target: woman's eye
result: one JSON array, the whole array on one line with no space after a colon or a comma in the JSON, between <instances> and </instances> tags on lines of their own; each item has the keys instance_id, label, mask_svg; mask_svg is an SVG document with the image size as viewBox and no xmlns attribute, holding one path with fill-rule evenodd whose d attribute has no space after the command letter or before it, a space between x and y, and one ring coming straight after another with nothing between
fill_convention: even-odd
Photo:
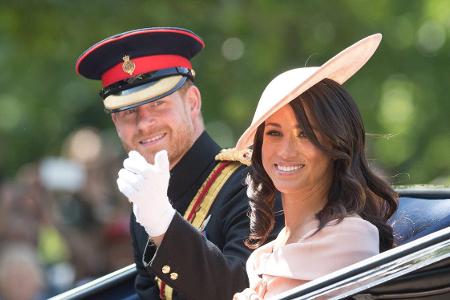
<instances>
[{"instance_id":1,"label":"woman's eye","mask_svg":"<svg viewBox=\"0 0 450 300\"><path fill-rule=\"evenodd\" d=\"M298 135L298 137L303 137L301 138L306 137L307 137L304 131L300 131Z\"/></svg>"},{"instance_id":2,"label":"woman's eye","mask_svg":"<svg viewBox=\"0 0 450 300\"><path fill-rule=\"evenodd\" d=\"M271 136L281 136L281 133L278 131L274 130L270 130L266 132L266 135Z\"/></svg>"}]
</instances>

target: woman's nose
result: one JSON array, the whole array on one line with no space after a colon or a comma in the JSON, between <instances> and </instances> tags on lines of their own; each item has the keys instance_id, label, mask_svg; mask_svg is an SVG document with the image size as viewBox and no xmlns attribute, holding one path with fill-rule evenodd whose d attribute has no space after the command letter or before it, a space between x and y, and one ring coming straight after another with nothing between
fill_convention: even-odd
<instances>
[{"instance_id":1,"label":"woman's nose","mask_svg":"<svg viewBox=\"0 0 450 300\"><path fill-rule=\"evenodd\" d=\"M294 136L289 135L289 136L284 137L282 141L279 145L279 154L282 158L287 159L293 157L297 155L300 149L299 148L299 144L297 141L298 138Z\"/></svg>"}]
</instances>

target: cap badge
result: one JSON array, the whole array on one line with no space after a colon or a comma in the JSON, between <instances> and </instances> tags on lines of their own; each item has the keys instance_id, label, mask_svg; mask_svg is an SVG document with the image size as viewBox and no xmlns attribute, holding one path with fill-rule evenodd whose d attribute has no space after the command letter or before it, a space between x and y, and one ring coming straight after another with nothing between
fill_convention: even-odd
<instances>
[{"instance_id":1,"label":"cap badge","mask_svg":"<svg viewBox=\"0 0 450 300\"><path fill-rule=\"evenodd\" d=\"M131 61L129 56L127 55L122 58L123 62L122 66L122 70L130 75L132 75L136 67L134 63Z\"/></svg>"}]
</instances>

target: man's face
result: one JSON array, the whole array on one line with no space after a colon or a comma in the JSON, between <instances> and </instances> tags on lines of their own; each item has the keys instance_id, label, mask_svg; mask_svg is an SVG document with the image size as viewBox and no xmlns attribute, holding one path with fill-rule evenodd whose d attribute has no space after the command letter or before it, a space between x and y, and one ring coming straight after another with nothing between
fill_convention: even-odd
<instances>
[{"instance_id":1,"label":"man's face","mask_svg":"<svg viewBox=\"0 0 450 300\"><path fill-rule=\"evenodd\" d=\"M201 100L196 98L199 94L195 86L191 86L186 91L182 92L178 91L168 96L150 103L136 107L136 108L112 114L112 119L124 147L128 151L135 150L145 157L149 163L153 163L155 154L159 151L164 149L168 151L169 159L171 168L179 161L190 148L203 130L199 123L200 113L200 104L196 102Z\"/></svg>"}]
</instances>

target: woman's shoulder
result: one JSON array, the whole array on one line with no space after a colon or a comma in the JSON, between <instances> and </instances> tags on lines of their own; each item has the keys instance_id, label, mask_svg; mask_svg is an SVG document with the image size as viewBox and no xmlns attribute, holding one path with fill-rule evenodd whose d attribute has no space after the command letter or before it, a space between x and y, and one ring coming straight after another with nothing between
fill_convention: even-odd
<instances>
[{"instance_id":1,"label":"woman's shoulder","mask_svg":"<svg viewBox=\"0 0 450 300\"><path fill-rule=\"evenodd\" d=\"M330 221L326 224L324 228L328 231L339 231L343 229L351 231L373 231L378 232L377 227L368 221L364 219L358 215L352 215L344 217L342 220L335 219Z\"/></svg>"},{"instance_id":2,"label":"woman's shoulder","mask_svg":"<svg viewBox=\"0 0 450 300\"><path fill-rule=\"evenodd\" d=\"M379 232L376 226L357 215L353 215L345 217L341 220L333 220L327 223L324 228L317 232L317 238L329 238L336 241L340 241L339 245L346 240L351 241L357 240L362 243L367 242L372 243L376 241L378 244L379 238Z\"/></svg>"}]
</instances>

